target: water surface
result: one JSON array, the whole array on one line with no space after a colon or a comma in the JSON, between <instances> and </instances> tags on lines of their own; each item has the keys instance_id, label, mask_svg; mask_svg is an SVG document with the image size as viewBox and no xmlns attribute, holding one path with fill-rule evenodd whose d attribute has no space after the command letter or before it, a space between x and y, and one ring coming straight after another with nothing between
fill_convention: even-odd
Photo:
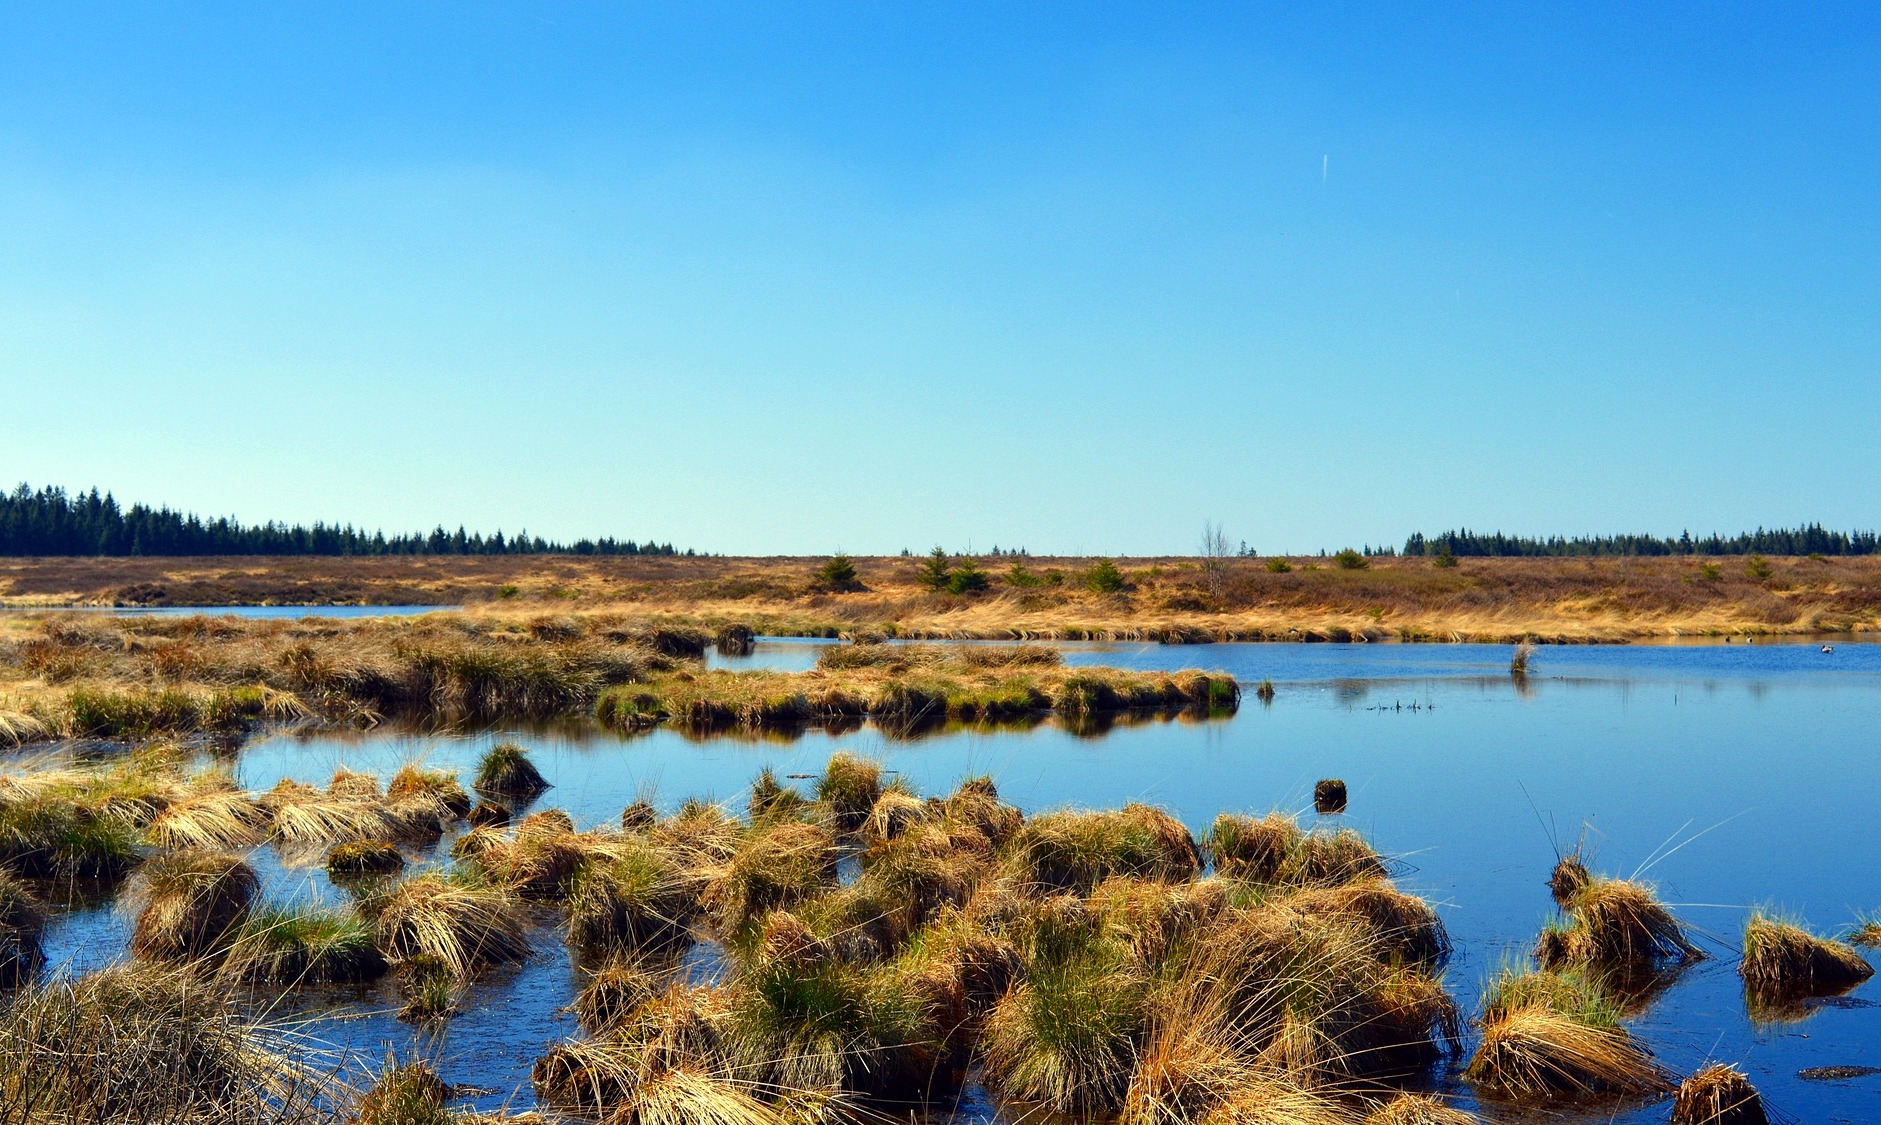
<instances>
[{"instance_id":1,"label":"water surface","mask_svg":"<svg viewBox=\"0 0 1881 1125\"><path fill-rule=\"evenodd\" d=\"M337 766L386 774L411 758L465 772L494 741L521 740L556 787L539 803L565 808L582 824L613 824L625 803L649 792L668 809L692 794L742 804L745 786L760 767L811 774L837 749L879 757L926 792L944 791L969 773L994 774L1004 797L1033 812L1063 805L1106 807L1137 799L1167 806L1199 834L1218 811L1310 810L1314 780L1340 776L1351 789L1348 822L1401 862L1403 886L1436 902L1459 945L1447 981L1468 1011L1485 976L1527 950L1552 906L1544 882L1559 850L1585 838L1599 871L1650 878L1715 956L1685 973L1634 1026L1668 1065L1687 1072L1711 1058L1741 1063L1775 1106L1803 1121L1881 1121L1881 1078L1812 1083L1795 1077L1802 1067L1881 1063L1881 991L1870 985L1796 1023L1757 1025L1748 1020L1734 961L1748 909L1772 903L1832 932L1881 905L1875 861L1881 835L1871 808L1881 783L1881 646L1836 642L1827 654L1816 644L1540 648L1525 682L1511 679L1507 645L1065 645L1068 661L1139 668L1212 667L1276 686L1271 706L1249 697L1234 718L1125 724L1100 737L1084 737L1051 723L1026 731L965 728L900 740L873 729L767 738L692 738L666 728L628 737L580 726L427 734L392 731L269 735L240 750L235 765L245 786L263 790L284 776L323 782ZM549 1042L576 1030L558 1010L575 988L568 956L545 930L536 959L479 983L434 1049L449 1080L496 1089L483 1103L528 1103L527 1067ZM387 986L316 998L349 1014L309 1030L375 1058L388 1041L408 1047L416 1033L385 1014L397 1004ZM105 960L121 951L123 922L107 909L79 912L54 929L52 956ZM266 878L276 895L334 896L322 873L266 861ZM762 642L753 655L720 666L808 667L817 642ZM1664 1121L1664 1105L1629 1111L1614 1121Z\"/></svg>"}]
</instances>

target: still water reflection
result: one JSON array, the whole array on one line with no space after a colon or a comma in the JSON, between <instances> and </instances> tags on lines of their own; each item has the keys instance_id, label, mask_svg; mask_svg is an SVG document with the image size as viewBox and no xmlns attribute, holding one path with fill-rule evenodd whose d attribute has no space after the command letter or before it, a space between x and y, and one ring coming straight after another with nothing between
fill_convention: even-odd
<instances>
[{"instance_id":1,"label":"still water reflection","mask_svg":"<svg viewBox=\"0 0 1881 1125\"><path fill-rule=\"evenodd\" d=\"M1881 1063L1881 1009L1870 1006L1871 985L1794 1023L1752 1024L1734 968L1743 919L1752 905L1775 904L1830 932L1881 905L1875 799L1881 784L1881 647L1837 642L1828 654L1818 644L1542 648L1524 684L1508 676L1508 647L1376 645L1067 646L1067 660L1142 668L1202 666L1276 684L1271 706L1248 700L1235 718L1125 724L1096 739L1049 724L1025 731L965 728L896 740L873 728L765 739L695 739L664 729L628 738L584 727L420 734L390 731L265 736L238 752L237 770L245 786L263 790L285 776L320 782L338 766L385 774L412 758L465 772L492 742L522 740L555 786L543 799L586 824L613 823L624 804L648 792L668 808L695 794L737 803L759 767L810 774L837 748L878 757L927 792L945 790L968 773L994 774L1004 797L1030 810L1142 800L1169 807L1199 834L1219 810L1310 810L1314 780L1340 776L1351 791L1347 822L1403 861L1405 887L1436 902L1459 945L1447 979L1467 1010L1483 978L1527 949L1551 906L1544 882L1558 850L1585 836L1602 871L1651 878L1715 956L1682 975L1635 1025L1664 1061L1683 1071L1714 1058L1741 1063L1775 1106L1806 1121L1881 1121L1881 1079L1810 1083L1795 1076L1804 1067ZM527 1067L548 1042L575 1031L558 1009L572 997L573 971L561 946L545 933L534 961L478 984L434 1050L449 1080L493 1089L483 1104L528 1103ZM319 996L339 1017L309 1027L318 1037L380 1057L387 1042L409 1047L417 1033L384 1014L396 1004L389 987ZM123 950L123 921L106 907L74 912L55 929L47 949L55 960L104 961ZM270 890L283 896L336 896L320 871L264 861ZM816 659L814 642L767 642L729 667L807 667ZM1617 1120L1663 1121L1662 1105Z\"/></svg>"}]
</instances>

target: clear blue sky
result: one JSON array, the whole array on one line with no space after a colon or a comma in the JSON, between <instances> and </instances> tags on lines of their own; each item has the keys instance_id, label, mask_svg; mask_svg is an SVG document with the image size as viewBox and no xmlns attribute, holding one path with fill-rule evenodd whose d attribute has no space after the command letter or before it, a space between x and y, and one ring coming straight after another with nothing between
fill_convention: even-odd
<instances>
[{"instance_id":1,"label":"clear blue sky","mask_svg":"<svg viewBox=\"0 0 1881 1125\"><path fill-rule=\"evenodd\" d=\"M219 515L650 537L732 554L1005 545L1093 553L1192 552L1206 517L1266 552L1385 542L1457 525L1516 532L1725 531L1803 521L1875 527L1881 471L1881 9L1871 4L1258 5L1254 4L78 4L8 5L0 32L0 480L90 486Z\"/></svg>"}]
</instances>

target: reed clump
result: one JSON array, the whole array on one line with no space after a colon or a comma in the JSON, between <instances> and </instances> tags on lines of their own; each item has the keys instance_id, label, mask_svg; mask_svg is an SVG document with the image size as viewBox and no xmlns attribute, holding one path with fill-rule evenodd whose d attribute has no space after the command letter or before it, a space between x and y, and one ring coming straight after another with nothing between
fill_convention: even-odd
<instances>
[{"instance_id":1,"label":"reed clump","mask_svg":"<svg viewBox=\"0 0 1881 1125\"><path fill-rule=\"evenodd\" d=\"M1768 1125L1768 1117L1759 1093L1742 1071L1733 1066L1713 1063L1701 1068L1679 1086L1674 1102L1671 1120L1673 1125Z\"/></svg>"},{"instance_id":2,"label":"reed clump","mask_svg":"<svg viewBox=\"0 0 1881 1125\"><path fill-rule=\"evenodd\" d=\"M1668 1093L1674 1088L1669 1076L1619 1022L1618 1009L1593 978L1580 971L1506 970L1485 992L1479 1026L1482 1038L1464 1076L1489 1094L1517 1101L1543 1101L1554 1098L1637 1097Z\"/></svg>"},{"instance_id":3,"label":"reed clump","mask_svg":"<svg viewBox=\"0 0 1881 1125\"><path fill-rule=\"evenodd\" d=\"M318 1122L328 1084L284 1033L248 1018L221 984L186 968L142 962L119 965L82 977L61 976L32 985L15 994L0 1013L0 1105L7 1108L8 1119L33 1125L88 1121L142 1121L198 1125L235 1121L263 1125Z\"/></svg>"},{"instance_id":4,"label":"reed clump","mask_svg":"<svg viewBox=\"0 0 1881 1125\"><path fill-rule=\"evenodd\" d=\"M1564 860L1552 883L1564 902L1569 924L1545 929L1535 954L1544 967L1586 966L1613 967L1653 965L1668 961L1689 962L1703 959L1704 953L1687 939L1683 928L1645 884L1591 875L1582 868L1570 869Z\"/></svg>"},{"instance_id":5,"label":"reed clump","mask_svg":"<svg viewBox=\"0 0 1881 1125\"><path fill-rule=\"evenodd\" d=\"M1427 1095L1405 1093L1392 1098L1363 1118L1362 1125L1480 1125L1479 1118Z\"/></svg>"},{"instance_id":6,"label":"reed clump","mask_svg":"<svg viewBox=\"0 0 1881 1125\"><path fill-rule=\"evenodd\" d=\"M236 855L203 851L182 851L154 857L140 869L125 892L124 906L134 919L131 946L138 955L178 962L220 955L247 917L260 883L256 871Z\"/></svg>"},{"instance_id":7,"label":"reed clump","mask_svg":"<svg viewBox=\"0 0 1881 1125\"><path fill-rule=\"evenodd\" d=\"M452 1092L431 1067L421 1062L400 1063L389 1058L387 1064L373 1083L359 1098L355 1118L356 1125L449 1125L455 1118L446 1108Z\"/></svg>"},{"instance_id":8,"label":"reed clump","mask_svg":"<svg viewBox=\"0 0 1881 1125\"><path fill-rule=\"evenodd\" d=\"M290 986L378 979L387 971L387 963L377 947L371 926L351 912L269 906L252 911L232 937L221 970L233 979Z\"/></svg>"},{"instance_id":9,"label":"reed clump","mask_svg":"<svg viewBox=\"0 0 1881 1125\"><path fill-rule=\"evenodd\" d=\"M1842 991L1872 977L1875 969L1848 944L1815 936L1796 922L1773 917L1762 911L1754 911L1746 924L1744 950L1739 970L1748 986L1773 994L1814 995Z\"/></svg>"},{"instance_id":10,"label":"reed clump","mask_svg":"<svg viewBox=\"0 0 1881 1125\"><path fill-rule=\"evenodd\" d=\"M502 889L463 874L425 873L407 878L362 902L362 912L372 921L378 948L395 963L423 956L434 958L459 979L468 979L480 966L521 960L529 954L526 920L512 898Z\"/></svg>"},{"instance_id":11,"label":"reed clump","mask_svg":"<svg viewBox=\"0 0 1881 1125\"><path fill-rule=\"evenodd\" d=\"M477 791L513 799L524 805L551 787L520 745L505 742L494 746L479 760L473 785Z\"/></svg>"}]
</instances>

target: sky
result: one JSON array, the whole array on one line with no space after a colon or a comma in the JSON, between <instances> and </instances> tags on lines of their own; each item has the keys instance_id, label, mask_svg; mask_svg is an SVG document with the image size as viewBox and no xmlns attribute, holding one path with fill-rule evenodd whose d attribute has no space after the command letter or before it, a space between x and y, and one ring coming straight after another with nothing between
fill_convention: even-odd
<instances>
[{"instance_id":1,"label":"sky","mask_svg":"<svg viewBox=\"0 0 1881 1125\"><path fill-rule=\"evenodd\" d=\"M1869 4L1173 4L284 3L0 5L0 481L110 489L120 498L239 517L650 539L735 555L1026 547L1035 553L1192 554L1207 519L1262 553L1334 549L1460 526L1532 534L1881 525L1881 6Z\"/></svg>"}]
</instances>

